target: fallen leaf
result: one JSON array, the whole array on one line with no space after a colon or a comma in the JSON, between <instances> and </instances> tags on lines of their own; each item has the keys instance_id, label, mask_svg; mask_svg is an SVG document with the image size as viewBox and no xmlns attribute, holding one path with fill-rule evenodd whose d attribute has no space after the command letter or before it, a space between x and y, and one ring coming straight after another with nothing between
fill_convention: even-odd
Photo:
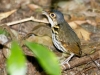
<instances>
[{"instance_id":1,"label":"fallen leaf","mask_svg":"<svg viewBox=\"0 0 100 75\"><path fill-rule=\"evenodd\" d=\"M82 25L80 24L86 23L90 24L94 26L96 26L100 21L100 17L87 17L86 15L82 14L70 13L71 14L64 15L65 20L68 22L74 22L72 21L77 22L75 23Z\"/></svg>"},{"instance_id":2,"label":"fallen leaf","mask_svg":"<svg viewBox=\"0 0 100 75\"><path fill-rule=\"evenodd\" d=\"M86 23L88 23L84 20L82 21L73 21L79 25Z\"/></svg>"},{"instance_id":3,"label":"fallen leaf","mask_svg":"<svg viewBox=\"0 0 100 75\"><path fill-rule=\"evenodd\" d=\"M78 36L81 40L82 38L87 41L91 39L90 38L91 33L88 31L84 29L79 25L75 22L71 22L67 23L69 24Z\"/></svg>"},{"instance_id":4,"label":"fallen leaf","mask_svg":"<svg viewBox=\"0 0 100 75\"><path fill-rule=\"evenodd\" d=\"M0 13L0 20L1 20L5 18L6 18L18 10L16 9L6 12L2 13Z\"/></svg>"},{"instance_id":5,"label":"fallen leaf","mask_svg":"<svg viewBox=\"0 0 100 75\"><path fill-rule=\"evenodd\" d=\"M81 21L85 21L86 20L86 16L83 14L81 14L77 13L79 14L75 13L69 13L65 15L64 16L65 20L69 22L74 21L78 21L76 20Z\"/></svg>"},{"instance_id":6,"label":"fallen leaf","mask_svg":"<svg viewBox=\"0 0 100 75\"><path fill-rule=\"evenodd\" d=\"M3 54L7 59L11 53L10 49L11 47L11 42L7 42L9 43L6 43L4 48L3 49Z\"/></svg>"},{"instance_id":7,"label":"fallen leaf","mask_svg":"<svg viewBox=\"0 0 100 75\"><path fill-rule=\"evenodd\" d=\"M52 39L48 36L33 36L35 35L31 36L27 39L26 40L30 42L35 42L49 47L49 48L53 47Z\"/></svg>"},{"instance_id":8,"label":"fallen leaf","mask_svg":"<svg viewBox=\"0 0 100 75\"><path fill-rule=\"evenodd\" d=\"M76 1L78 0L69 0L71 1L63 0L65 1L60 1L56 4L62 9L64 9L64 11L66 11L77 10L75 11L84 10L85 9L85 5L82 3L80 3L80 0L77 2Z\"/></svg>"},{"instance_id":9,"label":"fallen leaf","mask_svg":"<svg viewBox=\"0 0 100 75\"><path fill-rule=\"evenodd\" d=\"M29 4L27 5L31 10L35 11L34 10L38 9L42 9L39 5L33 4Z\"/></svg>"}]
</instances>

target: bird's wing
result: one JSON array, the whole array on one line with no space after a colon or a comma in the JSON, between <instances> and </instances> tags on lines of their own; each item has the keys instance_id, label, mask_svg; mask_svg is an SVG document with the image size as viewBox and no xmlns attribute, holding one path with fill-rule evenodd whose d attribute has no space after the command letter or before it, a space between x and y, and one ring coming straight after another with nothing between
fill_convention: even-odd
<instances>
[{"instance_id":1,"label":"bird's wing","mask_svg":"<svg viewBox=\"0 0 100 75\"><path fill-rule=\"evenodd\" d=\"M81 54L80 40L79 39L76 34L69 25L63 24L65 25L61 24L64 25L59 27L58 35L59 37L58 38L60 42L61 40L61 42L64 47L65 48L69 51L76 54L76 55L80 56Z\"/></svg>"}]
</instances>

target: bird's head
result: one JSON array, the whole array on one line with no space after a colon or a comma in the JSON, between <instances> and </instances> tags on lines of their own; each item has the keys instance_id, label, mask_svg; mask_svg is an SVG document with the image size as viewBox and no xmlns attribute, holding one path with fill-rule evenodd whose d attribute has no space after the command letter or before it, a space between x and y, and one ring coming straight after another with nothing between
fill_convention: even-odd
<instances>
[{"instance_id":1,"label":"bird's head","mask_svg":"<svg viewBox=\"0 0 100 75\"><path fill-rule=\"evenodd\" d=\"M53 26L58 25L64 22L64 17L62 13L61 12L57 10L54 10L50 12L43 11L43 14L47 16L45 17L47 17L49 22L51 25L51 27L55 27Z\"/></svg>"}]
</instances>

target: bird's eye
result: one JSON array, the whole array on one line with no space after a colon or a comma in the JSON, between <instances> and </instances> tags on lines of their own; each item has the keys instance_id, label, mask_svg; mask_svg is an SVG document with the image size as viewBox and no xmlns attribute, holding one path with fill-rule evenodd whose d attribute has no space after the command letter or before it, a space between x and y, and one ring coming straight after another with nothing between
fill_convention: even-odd
<instances>
[{"instance_id":1,"label":"bird's eye","mask_svg":"<svg viewBox=\"0 0 100 75\"><path fill-rule=\"evenodd\" d=\"M56 14L52 13L50 13L50 17L55 18L56 16Z\"/></svg>"}]
</instances>

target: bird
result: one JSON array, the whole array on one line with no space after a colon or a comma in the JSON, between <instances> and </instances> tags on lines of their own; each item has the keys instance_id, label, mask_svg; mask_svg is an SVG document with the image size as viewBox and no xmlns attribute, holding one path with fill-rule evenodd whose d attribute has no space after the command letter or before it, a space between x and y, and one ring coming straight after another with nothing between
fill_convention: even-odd
<instances>
[{"instance_id":1,"label":"bird","mask_svg":"<svg viewBox=\"0 0 100 75\"><path fill-rule=\"evenodd\" d=\"M74 31L65 20L64 17L64 15L58 10L54 10L47 12L48 11L43 11L42 14L46 16L50 24L50 25L52 32L52 40L55 47L60 51L66 54L70 54L70 56L62 62L61 61L61 65L67 64L69 67L70 69L70 66L69 61L70 61L72 57L76 55L76 56L80 57L82 53L81 49L81 45L80 40L77 35Z\"/></svg>"}]
</instances>

